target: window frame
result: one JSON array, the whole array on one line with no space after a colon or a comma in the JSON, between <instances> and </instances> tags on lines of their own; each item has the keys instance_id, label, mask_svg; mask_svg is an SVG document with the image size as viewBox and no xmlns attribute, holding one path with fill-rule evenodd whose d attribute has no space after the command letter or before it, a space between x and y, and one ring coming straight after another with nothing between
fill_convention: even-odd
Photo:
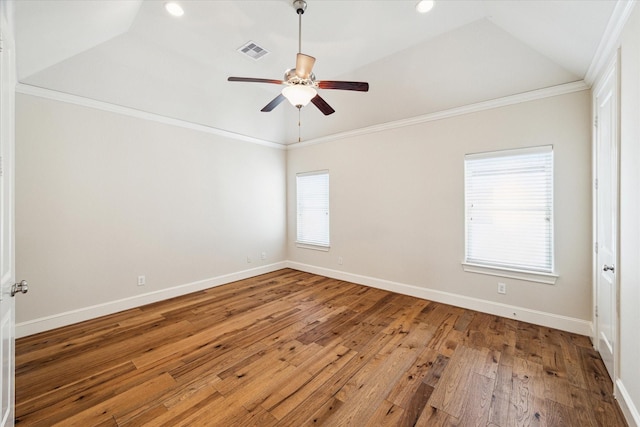
<instances>
[{"instance_id":1,"label":"window frame","mask_svg":"<svg viewBox=\"0 0 640 427\"><path fill-rule=\"evenodd\" d=\"M464 159L464 256L462 264L464 271L469 272L516 279L548 284L555 284L558 277L555 270L554 211L554 189L555 183L553 146L548 144L543 146L531 147L467 154ZM550 246L548 255L550 259L550 269L523 268L511 265L507 261L503 264L484 263L469 259L469 222L470 216L469 212L468 185L468 160L491 159L497 159L501 157L511 157L521 155L540 154L549 153L551 157L549 170L551 182L550 195L550 227L548 237Z\"/></svg>"},{"instance_id":2,"label":"window frame","mask_svg":"<svg viewBox=\"0 0 640 427\"><path fill-rule=\"evenodd\" d=\"M302 172L296 173L296 246L300 248L324 251L329 251L331 242L330 229L330 177L329 170L315 170L317 171ZM326 204L325 208L327 217L326 222L326 229L320 233L326 236L326 242L320 242L316 240L306 239L308 240L301 239L300 220L301 213L300 210L301 203L300 198L300 178L321 175L326 175Z\"/></svg>"}]
</instances>

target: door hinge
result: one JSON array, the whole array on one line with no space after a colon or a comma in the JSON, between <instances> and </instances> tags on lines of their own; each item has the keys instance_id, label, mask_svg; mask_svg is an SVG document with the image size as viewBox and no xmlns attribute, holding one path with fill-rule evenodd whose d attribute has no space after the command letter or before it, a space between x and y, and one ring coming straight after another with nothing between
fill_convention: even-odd
<instances>
[{"instance_id":1,"label":"door hinge","mask_svg":"<svg viewBox=\"0 0 640 427\"><path fill-rule=\"evenodd\" d=\"M594 186L597 191L598 187L598 179L596 179L598 178L594 179Z\"/></svg>"},{"instance_id":2,"label":"door hinge","mask_svg":"<svg viewBox=\"0 0 640 427\"><path fill-rule=\"evenodd\" d=\"M594 119L594 127L596 127L597 129L598 125L598 116L595 116Z\"/></svg>"},{"instance_id":3,"label":"door hinge","mask_svg":"<svg viewBox=\"0 0 640 427\"><path fill-rule=\"evenodd\" d=\"M598 307L596 304L595 309L595 317L598 317Z\"/></svg>"},{"instance_id":4,"label":"door hinge","mask_svg":"<svg viewBox=\"0 0 640 427\"><path fill-rule=\"evenodd\" d=\"M3 159L1 155L0 157L0 177L4 176L3 175Z\"/></svg>"},{"instance_id":5,"label":"door hinge","mask_svg":"<svg viewBox=\"0 0 640 427\"><path fill-rule=\"evenodd\" d=\"M594 251L597 255L598 251L598 242L595 242L594 245Z\"/></svg>"}]
</instances>

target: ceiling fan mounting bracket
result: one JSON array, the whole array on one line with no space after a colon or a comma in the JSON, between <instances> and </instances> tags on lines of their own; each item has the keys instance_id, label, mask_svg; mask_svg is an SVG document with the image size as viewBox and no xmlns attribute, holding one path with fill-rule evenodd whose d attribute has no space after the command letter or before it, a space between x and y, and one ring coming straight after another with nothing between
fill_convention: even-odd
<instances>
[{"instance_id":1,"label":"ceiling fan mounting bracket","mask_svg":"<svg viewBox=\"0 0 640 427\"><path fill-rule=\"evenodd\" d=\"M304 14L305 11L307 7L307 4L305 0L294 0L293 2L293 6L296 11L298 15Z\"/></svg>"}]
</instances>

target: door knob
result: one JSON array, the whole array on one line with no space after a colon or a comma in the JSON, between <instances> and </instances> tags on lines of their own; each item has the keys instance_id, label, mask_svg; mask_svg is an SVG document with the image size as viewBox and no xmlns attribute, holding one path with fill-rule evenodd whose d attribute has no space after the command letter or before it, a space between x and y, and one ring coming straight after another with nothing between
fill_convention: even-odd
<instances>
[{"instance_id":1,"label":"door knob","mask_svg":"<svg viewBox=\"0 0 640 427\"><path fill-rule=\"evenodd\" d=\"M13 284L11 288L11 296L13 297L19 292L26 294L28 291L28 284L26 280L22 280L21 282Z\"/></svg>"},{"instance_id":2,"label":"door knob","mask_svg":"<svg viewBox=\"0 0 640 427\"><path fill-rule=\"evenodd\" d=\"M603 267L603 271L611 271L613 273L615 272L615 268L614 266L610 266L605 264Z\"/></svg>"}]
</instances>

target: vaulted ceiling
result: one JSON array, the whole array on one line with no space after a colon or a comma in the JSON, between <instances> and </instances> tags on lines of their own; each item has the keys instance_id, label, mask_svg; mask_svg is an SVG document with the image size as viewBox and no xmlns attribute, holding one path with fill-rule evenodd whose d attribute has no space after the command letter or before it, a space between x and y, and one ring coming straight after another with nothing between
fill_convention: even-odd
<instances>
[{"instance_id":1,"label":"vaulted ceiling","mask_svg":"<svg viewBox=\"0 0 640 427\"><path fill-rule=\"evenodd\" d=\"M237 76L282 79L285 70L294 67L298 43L298 18L290 0L228 1L179 1L185 12L180 18L168 15L161 0L109 0L103 1L21 0L15 2L18 78L21 83L110 103L285 145L301 139L306 140L581 80L586 78L617 2L608 0L515 0L487 1L437 0L433 11L420 15L415 9L416 1L310 0L302 21L302 51L317 58L314 72L318 80L353 80L370 82L369 93L320 89L320 94L337 112L326 117L311 104L300 110L300 129L297 109L286 102L267 114L259 111L283 89L273 84L227 82L227 76ZM257 61L238 52L238 48L250 40L270 52Z\"/></svg>"}]
</instances>

